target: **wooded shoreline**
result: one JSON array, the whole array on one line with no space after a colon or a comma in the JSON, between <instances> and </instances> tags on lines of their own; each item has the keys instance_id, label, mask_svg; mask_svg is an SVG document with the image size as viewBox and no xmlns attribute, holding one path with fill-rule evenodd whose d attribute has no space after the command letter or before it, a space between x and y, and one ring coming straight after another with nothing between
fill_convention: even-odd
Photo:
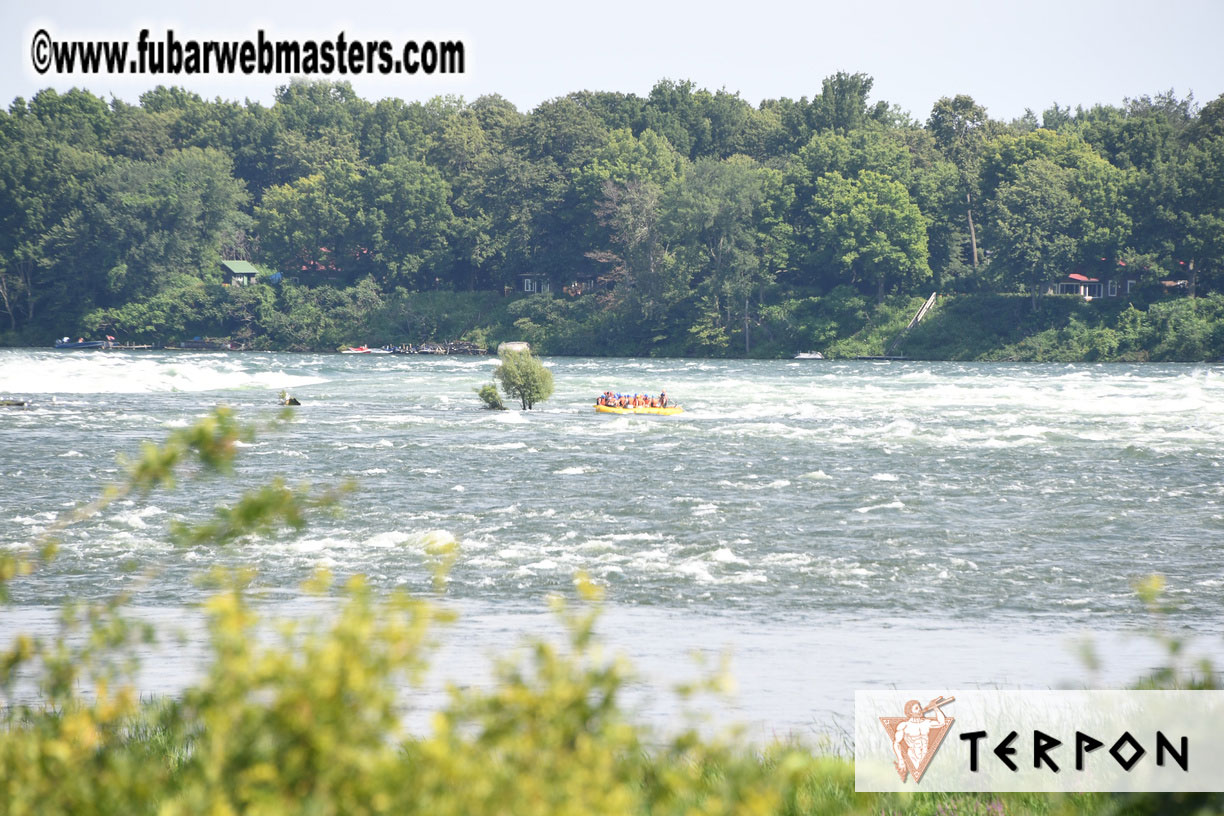
<instances>
[{"instance_id":1,"label":"wooded shoreline","mask_svg":"<svg viewBox=\"0 0 1224 816\"><path fill-rule=\"evenodd\" d=\"M1224 290L1224 96L1202 104L1171 91L1073 111L1056 105L1009 122L997 120L967 95L943 97L922 118L871 97L870 75L839 73L824 79L811 98L766 100L754 108L736 94L663 79L646 95L579 90L522 113L500 96L367 101L345 83L295 82L279 88L273 106L203 99L181 88L154 87L135 106L76 90L15 99L0 120L0 346L43 346L60 336L115 336L118 343L171 345L196 336L219 336L248 349L333 350L343 345L524 340L545 354L782 358L810 349L832 356L883 355L914 311L913 300L939 291L940 304L892 353L927 359L1218 359L1224 352L1218 293Z\"/></svg>"}]
</instances>

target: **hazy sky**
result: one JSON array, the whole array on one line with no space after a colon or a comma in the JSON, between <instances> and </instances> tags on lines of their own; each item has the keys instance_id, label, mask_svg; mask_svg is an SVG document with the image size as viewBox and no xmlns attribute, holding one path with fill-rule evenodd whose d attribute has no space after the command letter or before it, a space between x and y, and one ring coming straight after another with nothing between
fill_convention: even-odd
<instances>
[{"instance_id":1,"label":"hazy sky","mask_svg":"<svg viewBox=\"0 0 1224 816\"><path fill-rule=\"evenodd\" d=\"M813 96L824 77L839 71L866 73L874 78L872 101L887 100L924 121L937 98L967 92L997 118L1012 119L1032 107L1038 114L1051 105L1120 104L1123 99L1170 90L1204 103L1224 93L1224 0L939 0L749 1L736 3L627 0L595 6L550 0L459 0L429 3L382 0L274 0L267 2L220 0L176 7L165 0L4 0L0 13L0 102L48 88L84 87L107 98L113 95L131 101L157 84L182 85L204 96L269 102L287 76L39 76L30 63L34 32L45 28L54 40L136 40L141 28L149 28L155 41L172 28L179 39L254 39L258 28L274 39L333 39L342 30L351 39L422 40L461 39L465 44L467 73L460 77L346 77L364 98L426 99L437 94L459 94L469 99L498 92L525 112L547 99L584 89L646 94L659 78L690 79L700 87L737 92L754 105L766 98Z\"/></svg>"}]
</instances>

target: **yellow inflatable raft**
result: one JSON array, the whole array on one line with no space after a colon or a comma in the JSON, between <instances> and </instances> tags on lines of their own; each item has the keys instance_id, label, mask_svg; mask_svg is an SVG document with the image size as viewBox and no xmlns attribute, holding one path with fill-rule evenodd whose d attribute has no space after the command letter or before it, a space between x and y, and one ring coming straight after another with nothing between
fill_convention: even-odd
<instances>
[{"instance_id":1,"label":"yellow inflatable raft","mask_svg":"<svg viewBox=\"0 0 1224 816\"><path fill-rule=\"evenodd\" d=\"M595 410L601 413L624 414L640 414L673 415L683 413L683 407L676 405L665 407L648 407L644 406L624 408L600 405L596 405Z\"/></svg>"}]
</instances>

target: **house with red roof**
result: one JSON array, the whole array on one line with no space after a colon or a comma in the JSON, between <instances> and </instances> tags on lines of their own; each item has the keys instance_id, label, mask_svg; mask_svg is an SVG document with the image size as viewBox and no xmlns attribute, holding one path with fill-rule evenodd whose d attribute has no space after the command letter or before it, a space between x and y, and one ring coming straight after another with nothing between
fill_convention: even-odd
<instances>
[{"instance_id":1,"label":"house with red roof","mask_svg":"<svg viewBox=\"0 0 1224 816\"><path fill-rule=\"evenodd\" d=\"M1050 294L1076 295L1088 300L1106 297L1116 297L1130 294L1139 284L1139 276L1127 270L1125 261L1117 261L1113 274L1092 273L1082 268L1067 275L1063 278L1052 282L1048 290Z\"/></svg>"}]
</instances>

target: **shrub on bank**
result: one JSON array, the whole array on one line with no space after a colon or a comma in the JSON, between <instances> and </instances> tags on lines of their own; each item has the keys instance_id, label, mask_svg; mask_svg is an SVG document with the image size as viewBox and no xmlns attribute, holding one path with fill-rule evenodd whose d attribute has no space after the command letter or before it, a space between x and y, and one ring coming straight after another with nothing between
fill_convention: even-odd
<instances>
[{"instance_id":1,"label":"shrub on bank","mask_svg":"<svg viewBox=\"0 0 1224 816\"><path fill-rule=\"evenodd\" d=\"M1224 357L1224 296L1214 294L1201 298L1171 297L1147 304L1122 298L1087 301L1072 295L1042 297L1038 311L1031 310L1027 295L975 294L942 297L938 307L898 345L902 354L919 359L1056 362L1103 361L1212 361Z\"/></svg>"}]
</instances>

